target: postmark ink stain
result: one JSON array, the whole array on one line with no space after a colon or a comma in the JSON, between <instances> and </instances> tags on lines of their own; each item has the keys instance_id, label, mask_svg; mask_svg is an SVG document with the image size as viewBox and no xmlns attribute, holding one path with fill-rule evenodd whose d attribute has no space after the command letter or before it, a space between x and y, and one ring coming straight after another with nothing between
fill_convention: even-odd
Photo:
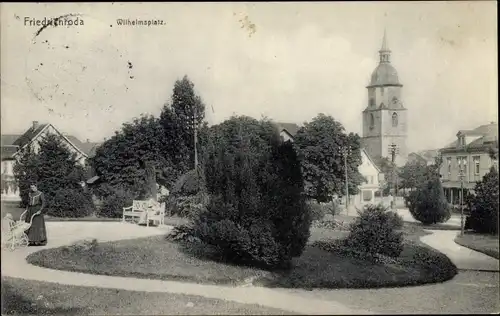
<instances>
[{"instance_id":1,"label":"postmark ink stain","mask_svg":"<svg viewBox=\"0 0 500 316\"><path fill-rule=\"evenodd\" d=\"M128 69L132 69L133 67L132 63L129 61L128 62Z\"/></svg>"},{"instance_id":2,"label":"postmark ink stain","mask_svg":"<svg viewBox=\"0 0 500 316\"><path fill-rule=\"evenodd\" d=\"M133 79L134 79L134 76L131 76L128 78Z\"/></svg>"},{"instance_id":3,"label":"postmark ink stain","mask_svg":"<svg viewBox=\"0 0 500 316\"><path fill-rule=\"evenodd\" d=\"M67 49L70 47L67 45L64 47Z\"/></svg>"},{"instance_id":4,"label":"postmark ink stain","mask_svg":"<svg viewBox=\"0 0 500 316\"><path fill-rule=\"evenodd\" d=\"M79 14L67 14L63 15L53 19L53 23L55 24L59 23L59 21L65 18L72 17L78 17L81 15ZM42 26L35 34L35 37L39 36L41 32L47 28L48 26L52 26L50 25L52 24L48 23L47 24Z\"/></svg>"}]
</instances>

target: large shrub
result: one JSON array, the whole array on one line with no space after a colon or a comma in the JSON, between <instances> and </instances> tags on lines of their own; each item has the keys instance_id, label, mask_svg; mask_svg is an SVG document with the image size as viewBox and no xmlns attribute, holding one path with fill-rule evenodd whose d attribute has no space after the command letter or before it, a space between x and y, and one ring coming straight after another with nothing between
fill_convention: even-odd
<instances>
[{"instance_id":1,"label":"large shrub","mask_svg":"<svg viewBox=\"0 0 500 316\"><path fill-rule=\"evenodd\" d=\"M105 197L99 211L99 217L118 218L122 217L123 212L123 208L131 206L134 198L134 194L129 191L124 189L115 189L114 192Z\"/></svg>"},{"instance_id":2,"label":"large shrub","mask_svg":"<svg viewBox=\"0 0 500 316\"><path fill-rule=\"evenodd\" d=\"M490 172L485 175L481 181L477 183L474 190L476 195L470 198L470 204L471 208L470 213L470 222L471 228L477 232L484 233L498 233L499 194L499 176L497 171L495 168L491 168Z\"/></svg>"},{"instance_id":3,"label":"large shrub","mask_svg":"<svg viewBox=\"0 0 500 316\"><path fill-rule=\"evenodd\" d=\"M182 175L177 179L170 193L173 195L184 196L188 196L195 195L200 192L204 189L204 184L203 174L199 168L197 169L193 169Z\"/></svg>"},{"instance_id":4,"label":"large shrub","mask_svg":"<svg viewBox=\"0 0 500 316\"><path fill-rule=\"evenodd\" d=\"M88 216L92 214L95 211L92 201L86 196L82 190L72 189L61 189L56 191L54 197L47 201L48 210L47 213L48 215L56 217L77 218Z\"/></svg>"},{"instance_id":5,"label":"large shrub","mask_svg":"<svg viewBox=\"0 0 500 316\"><path fill-rule=\"evenodd\" d=\"M193 218L206 209L207 203L207 195L202 192L200 192L195 195L182 196L172 195L167 198L166 205L169 215L176 215L180 217L189 218Z\"/></svg>"},{"instance_id":6,"label":"large shrub","mask_svg":"<svg viewBox=\"0 0 500 316\"><path fill-rule=\"evenodd\" d=\"M303 195L303 183L299 161L291 144L282 142L275 126L265 120L260 122L246 117L234 117L213 128L205 158L205 180L210 199L206 211L200 213L194 221L194 234L202 241L216 248L221 255L228 260L270 266L287 265L293 257L301 254L308 239L311 221L309 209L306 205Z\"/></svg>"},{"instance_id":7,"label":"large shrub","mask_svg":"<svg viewBox=\"0 0 500 316\"><path fill-rule=\"evenodd\" d=\"M434 178L425 182L416 190L411 192L407 199L407 203L410 212L414 219L415 219L426 225L445 222L451 218L451 211L447 202L440 180L436 178Z\"/></svg>"},{"instance_id":8,"label":"large shrub","mask_svg":"<svg viewBox=\"0 0 500 316\"><path fill-rule=\"evenodd\" d=\"M403 249L403 232L397 231L403 227L403 220L397 213L390 211L382 205L368 205L358 212L359 216L350 226L350 232L348 236L345 240L345 246L350 248L355 251L373 255L380 254L392 257L398 257Z\"/></svg>"}]
</instances>

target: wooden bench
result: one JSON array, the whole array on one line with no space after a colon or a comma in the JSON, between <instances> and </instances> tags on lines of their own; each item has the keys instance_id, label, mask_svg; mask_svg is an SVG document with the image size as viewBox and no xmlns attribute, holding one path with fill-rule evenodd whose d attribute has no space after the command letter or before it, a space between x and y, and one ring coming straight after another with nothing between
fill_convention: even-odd
<instances>
[{"instance_id":1,"label":"wooden bench","mask_svg":"<svg viewBox=\"0 0 500 316\"><path fill-rule=\"evenodd\" d=\"M138 224L145 224L149 226L150 221L158 222L158 225L164 225L165 207L163 203L159 203L155 201L149 200L133 200L132 206L126 207L123 208L122 222L125 223L127 217L137 218L139 219Z\"/></svg>"}]
</instances>

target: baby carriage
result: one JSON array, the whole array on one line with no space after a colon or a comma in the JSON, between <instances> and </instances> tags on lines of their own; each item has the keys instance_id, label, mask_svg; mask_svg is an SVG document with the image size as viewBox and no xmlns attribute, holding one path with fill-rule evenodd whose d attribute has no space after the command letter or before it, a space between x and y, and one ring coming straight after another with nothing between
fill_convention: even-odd
<instances>
[{"instance_id":1,"label":"baby carriage","mask_svg":"<svg viewBox=\"0 0 500 316\"><path fill-rule=\"evenodd\" d=\"M25 211L20 215L20 220L16 222L8 216L5 217L7 227L3 227L2 247L11 250L15 250L16 248L27 247L29 244L29 240L26 232L31 226L32 220L37 214L32 215L29 222L25 222L23 219L27 211Z\"/></svg>"}]
</instances>

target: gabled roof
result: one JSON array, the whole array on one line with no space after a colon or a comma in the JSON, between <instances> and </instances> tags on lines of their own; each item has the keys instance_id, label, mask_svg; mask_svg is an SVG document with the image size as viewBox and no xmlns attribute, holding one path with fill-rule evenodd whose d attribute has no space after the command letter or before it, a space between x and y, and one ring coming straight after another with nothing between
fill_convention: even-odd
<instances>
[{"instance_id":1,"label":"gabled roof","mask_svg":"<svg viewBox=\"0 0 500 316\"><path fill-rule=\"evenodd\" d=\"M15 141L13 144L18 146L21 148L28 144L29 143L46 128L49 124L40 124L35 128L31 127L22 135L17 139Z\"/></svg>"},{"instance_id":2,"label":"gabled roof","mask_svg":"<svg viewBox=\"0 0 500 316\"><path fill-rule=\"evenodd\" d=\"M382 173L380 165L378 161L369 155L369 154L365 148L361 148L361 150L367 157L373 166L377 169L378 173Z\"/></svg>"},{"instance_id":3,"label":"gabled roof","mask_svg":"<svg viewBox=\"0 0 500 316\"><path fill-rule=\"evenodd\" d=\"M300 128L301 127L297 124L293 123L281 123L279 122L275 124L279 127L280 132L284 130L285 131L290 135L292 136L292 137L296 135L296 134Z\"/></svg>"},{"instance_id":4,"label":"gabled roof","mask_svg":"<svg viewBox=\"0 0 500 316\"><path fill-rule=\"evenodd\" d=\"M415 155L428 162L434 163L435 159L439 154L439 149L432 149L430 150L425 150L417 152L413 152L408 155Z\"/></svg>"},{"instance_id":5,"label":"gabled roof","mask_svg":"<svg viewBox=\"0 0 500 316\"><path fill-rule=\"evenodd\" d=\"M76 136L66 135L66 138L88 156L90 157L94 155L96 148L102 143L90 142L81 142L78 138L74 137Z\"/></svg>"},{"instance_id":6,"label":"gabled roof","mask_svg":"<svg viewBox=\"0 0 500 316\"><path fill-rule=\"evenodd\" d=\"M467 144L467 148L479 148L483 146L488 144L492 144L498 146L498 123L492 122L489 124L482 125L472 130L460 130L456 135L473 136L479 136L481 137L473 141L469 144ZM458 144L458 140L453 141L442 149L449 149L456 148Z\"/></svg>"},{"instance_id":7,"label":"gabled roof","mask_svg":"<svg viewBox=\"0 0 500 316\"><path fill-rule=\"evenodd\" d=\"M34 139L44 131L48 126L52 126L61 137L66 139L68 143L83 154L87 156L92 156L95 154L95 150L101 143L86 142L86 143L81 142L78 138L70 135L65 135L59 132L53 125L49 124L39 124L36 128L30 127L24 134L20 135L1 135L2 147L2 159L13 157L17 152L17 150L22 148L29 144Z\"/></svg>"}]
</instances>

